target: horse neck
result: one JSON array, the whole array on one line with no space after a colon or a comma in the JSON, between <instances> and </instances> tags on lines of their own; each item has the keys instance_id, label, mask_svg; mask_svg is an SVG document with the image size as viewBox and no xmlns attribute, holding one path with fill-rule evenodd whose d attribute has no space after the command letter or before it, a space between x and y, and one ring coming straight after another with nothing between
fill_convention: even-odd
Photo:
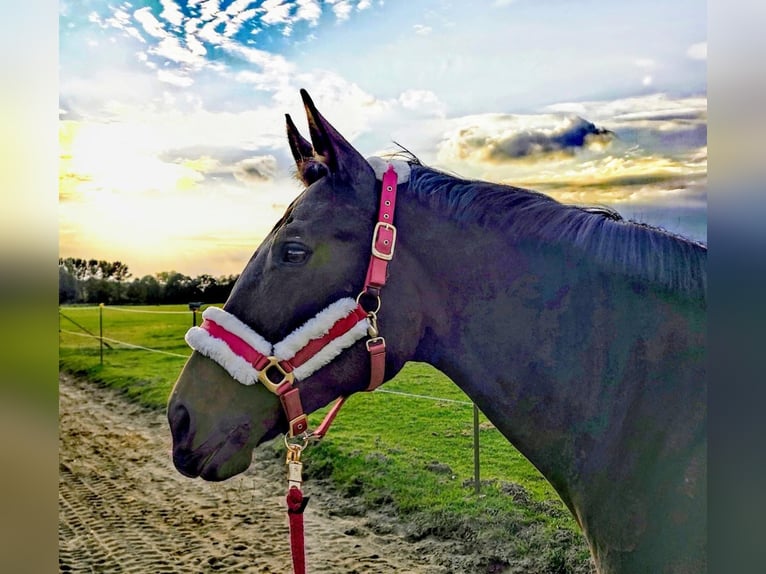
<instances>
[{"instance_id":1,"label":"horse neck","mask_svg":"<svg viewBox=\"0 0 766 574\"><path fill-rule=\"evenodd\" d=\"M609 505L616 503L642 520L644 508L631 508L631 502L614 493L614 480L621 480L624 493L646 492L653 477L637 474L625 461L626 449L641 457L665 452L675 440L685 446L695 440L666 422L679 420L682 427L700 408L699 380L704 380L703 367L686 352L704 344L704 328L697 305L679 306L657 294L635 293L625 278L608 276L586 257L576 261L565 247L544 248L534 242L510 241L500 232L460 223L432 212L413 197L400 202L397 213L403 265L411 267L405 273L417 283L423 317L420 340L413 359L433 364L465 391L493 423L551 482L585 531L592 546L633 535L609 525ZM670 371L685 373L658 394L648 382L663 379Z\"/></svg>"}]
</instances>

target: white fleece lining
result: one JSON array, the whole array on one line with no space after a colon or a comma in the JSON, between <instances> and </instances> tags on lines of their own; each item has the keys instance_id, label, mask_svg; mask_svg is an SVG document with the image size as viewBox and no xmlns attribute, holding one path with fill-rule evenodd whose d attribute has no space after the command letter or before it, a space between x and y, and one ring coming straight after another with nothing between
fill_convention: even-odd
<instances>
[{"instance_id":1,"label":"white fleece lining","mask_svg":"<svg viewBox=\"0 0 766 574\"><path fill-rule=\"evenodd\" d=\"M379 181L382 181L383 174L387 171L389 164L392 164L397 174L397 184L402 184L408 181L410 176L410 165L406 162L402 160L387 160L373 155L366 160L374 170L376 177Z\"/></svg>"},{"instance_id":2,"label":"white fleece lining","mask_svg":"<svg viewBox=\"0 0 766 574\"><path fill-rule=\"evenodd\" d=\"M228 345L222 340L212 336L207 330L199 327L193 327L185 334L185 340L191 348L216 362L221 366L236 380L242 384L250 386L258 382L258 371L246 360L232 351Z\"/></svg>"},{"instance_id":3,"label":"white fleece lining","mask_svg":"<svg viewBox=\"0 0 766 574\"><path fill-rule=\"evenodd\" d=\"M273 353L280 360L289 360L312 340L320 338L326 335L337 321L351 313L358 306L353 298L348 297L338 300L330 305L274 346Z\"/></svg>"},{"instance_id":4,"label":"white fleece lining","mask_svg":"<svg viewBox=\"0 0 766 574\"><path fill-rule=\"evenodd\" d=\"M233 315L217 307L207 307L202 315L203 319L208 319L216 323L229 332L237 336L257 351L268 357L272 352L272 345L260 335L238 319Z\"/></svg>"},{"instance_id":5,"label":"white fleece lining","mask_svg":"<svg viewBox=\"0 0 766 574\"><path fill-rule=\"evenodd\" d=\"M357 304L353 298L342 298L329 306L274 346L231 314L218 307L208 307L203 313L203 318L213 321L229 332L239 337L256 350L266 356L274 355L279 360L290 360L311 341L325 336L337 321L347 316L356 308ZM189 329L184 338L191 348L218 363L237 381L248 386L258 382L258 372L247 360L233 352L226 342L213 336L205 329L196 326ZM368 335L368 322L365 318L360 320L346 333L330 342L311 358L292 372L296 380L303 380L330 362L344 350Z\"/></svg>"},{"instance_id":6,"label":"white fleece lining","mask_svg":"<svg viewBox=\"0 0 766 574\"><path fill-rule=\"evenodd\" d=\"M366 318L361 320L350 330L340 337L334 340L323 348L315 355L305 363L294 370L295 379L302 380L308 377L316 371L328 364L344 350L349 347L368 334L368 323Z\"/></svg>"}]
</instances>

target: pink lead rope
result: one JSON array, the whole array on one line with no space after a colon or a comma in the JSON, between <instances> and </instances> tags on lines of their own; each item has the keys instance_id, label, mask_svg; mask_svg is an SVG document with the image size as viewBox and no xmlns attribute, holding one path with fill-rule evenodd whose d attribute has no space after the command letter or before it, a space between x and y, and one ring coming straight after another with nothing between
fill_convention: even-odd
<instances>
[{"instance_id":1,"label":"pink lead rope","mask_svg":"<svg viewBox=\"0 0 766 574\"><path fill-rule=\"evenodd\" d=\"M388 264L393 257L396 241L396 229L393 224L397 185L397 175L394 166L390 164L383 176L381 198L377 222L373 233L371 255L364 288L358 300L365 294L373 296L377 302L375 310L367 313L371 321L369 333L371 337L366 343L370 358L370 382L366 390L371 392L383 383L385 372L385 356L386 348L385 339L379 335L377 324L377 313L380 308L380 289L386 284L388 272ZM287 503L290 531L291 550L294 574L305 574L305 551L303 514L308 501L301 491L302 473L301 453L306 444L298 445L286 441L287 448L288 484ZM347 397L342 397L337 400L320 425L312 434L320 438L325 434Z\"/></svg>"}]
</instances>

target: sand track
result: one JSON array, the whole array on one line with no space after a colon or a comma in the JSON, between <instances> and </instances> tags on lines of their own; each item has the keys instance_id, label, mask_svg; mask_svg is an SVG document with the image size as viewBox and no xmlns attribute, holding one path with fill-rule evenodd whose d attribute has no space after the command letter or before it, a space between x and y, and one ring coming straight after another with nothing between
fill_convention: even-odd
<instances>
[{"instance_id":1,"label":"sand track","mask_svg":"<svg viewBox=\"0 0 766 574\"><path fill-rule=\"evenodd\" d=\"M60 375L59 502L59 572L87 573L100 572L155 573L230 572L291 573L284 495L283 465L266 448L245 474L218 484L184 478L174 469L170 457L170 437L164 415L135 405L113 391L66 375ZM308 571L333 574L406 572L420 574L444 574L461 570L434 563L439 553L437 541L407 542L400 527L380 528L380 517L368 515L353 517L332 515L334 494L318 490L324 486L312 482L303 489L313 497L305 514Z\"/></svg>"}]
</instances>

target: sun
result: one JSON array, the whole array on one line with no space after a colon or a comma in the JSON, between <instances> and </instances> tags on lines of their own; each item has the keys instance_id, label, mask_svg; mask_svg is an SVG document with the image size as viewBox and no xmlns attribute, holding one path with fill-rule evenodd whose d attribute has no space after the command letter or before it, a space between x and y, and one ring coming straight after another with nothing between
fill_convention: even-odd
<instances>
[{"instance_id":1,"label":"sun","mask_svg":"<svg viewBox=\"0 0 766 574\"><path fill-rule=\"evenodd\" d=\"M174 268L180 271L195 258L204 272L236 273L297 191L293 180L258 183L258 191L244 189L240 183L206 179L206 174L220 169L216 161L205 157L183 161L169 159L167 150L179 145L177 139L172 141L158 129L144 123L106 123L61 121L59 132L60 156L59 181L59 255L125 261L134 273L153 273ZM229 257L227 249L237 255Z\"/></svg>"}]
</instances>

